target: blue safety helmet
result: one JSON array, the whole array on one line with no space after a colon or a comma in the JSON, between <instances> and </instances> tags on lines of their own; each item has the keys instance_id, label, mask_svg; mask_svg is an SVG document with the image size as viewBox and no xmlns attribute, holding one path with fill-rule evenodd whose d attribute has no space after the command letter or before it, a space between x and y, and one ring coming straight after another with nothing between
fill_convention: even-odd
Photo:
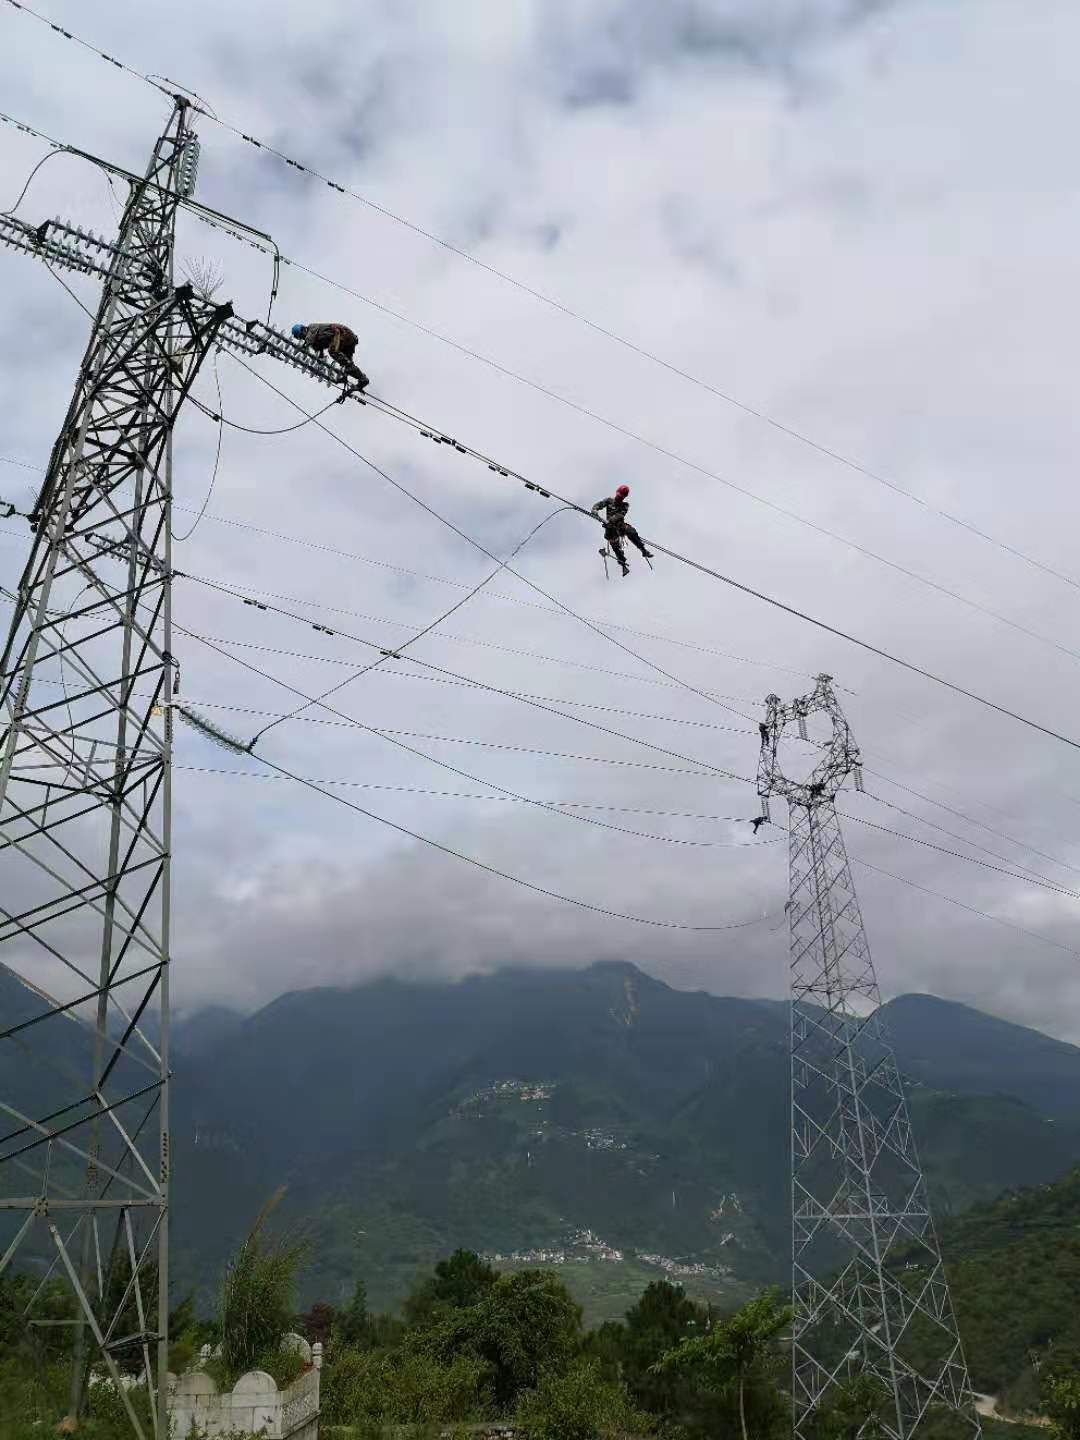
<instances>
[{"instance_id":1,"label":"blue safety helmet","mask_svg":"<svg viewBox=\"0 0 1080 1440\"><path fill-rule=\"evenodd\" d=\"M306 327L300 323L296 323L291 328L291 333L294 338L302 338Z\"/></svg>"}]
</instances>

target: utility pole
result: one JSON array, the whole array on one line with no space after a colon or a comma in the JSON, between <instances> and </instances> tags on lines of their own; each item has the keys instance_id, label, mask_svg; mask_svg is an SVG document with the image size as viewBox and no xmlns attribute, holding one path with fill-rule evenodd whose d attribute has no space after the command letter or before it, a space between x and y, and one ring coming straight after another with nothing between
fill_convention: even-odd
<instances>
[{"instance_id":1,"label":"utility pole","mask_svg":"<svg viewBox=\"0 0 1080 1440\"><path fill-rule=\"evenodd\" d=\"M907 1440L944 1411L952 1412L962 1435L981 1434L902 1085L881 1009L881 1000L834 800L848 777L862 790L860 755L828 675L819 675L813 692L786 705L775 695L767 696L757 780L766 818L771 796L780 795L789 806L791 1018L791 1129L793 1428L796 1440L810 1440L818 1414L842 1382L861 1376L870 1380L869 1401L888 1440ZM816 764L803 780L789 779L780 769L778 749L792 724L803 742L810 739L807 722L818 715L832 724Z\"/></svg>"},{"instance_id":2,"label":"utility pole","mask_svg":"<svg viewBox=\"0 0 1080 1440\"><path fill-rule=\"evenodd\" d=\"M75 1318L69 1415L79 1420L90 1364L104 1365L117 1387L136 1437L150 1438L120 1380L118 1361L145 1374L155 1438L166 1440L169 1278L169 1012L172 700L176 670L171 648L172 430L191 385L230 310L173 283L176 210L193 192L199 154L188 101L178 95L143 178L133 177L118 236L110 242L54 220L35 229L5 217L0 238L46 263L102 276L103 291L70 404L31 518L33 538L0 661L0 994L0 1273L20 1255L42 1280L24 1315L33 1327L46 1281L57 1276L70 1287Z\"/></svg>"}]
</instances>

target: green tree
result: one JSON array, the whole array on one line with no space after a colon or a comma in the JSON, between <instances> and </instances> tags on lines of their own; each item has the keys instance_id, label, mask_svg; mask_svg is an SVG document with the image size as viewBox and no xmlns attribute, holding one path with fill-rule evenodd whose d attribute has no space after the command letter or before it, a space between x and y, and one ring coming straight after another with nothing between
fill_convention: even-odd
<instances>
[{"instance_id":1,"label":"green tree","mask_svg":"<svg viewBox=\"0 0 1080 1440\"><path fill-rule=\"evenodd\" d=\"M1042 1385L1043 1405L1054 1435L1060 1440L1080 1440L1080 1371L1051 1369L1046 1374Z\"/></svg>"},{"instance_id":2,"label":"green tree","mask_svg":"<svg viewBox=\"0 0 1080 1440\"><path fill-rule=\"evenodd\" d=\"M479 1302L495 1282L498 1273L474 1252L458 1248L449 1258L437 1263L431 1276L420 1282L404 1302L403 1311L407 1323L414 1327L432 1324L448 1310L469 1307Z\"/></svg>"},{"instance_id":3,"label":"green tree","mask_svg":"<svg viewBox=\"0 0 1080 1440\"><path fill-rule=\"evenodd\" d=\"M189 1294L182 1299L169 1314L169 1369L178 1374L188 1369L203 1343L213 1343L215 1326L198 1317L193 1295Z\"/></svg>"},{"instance_id":4,"label":"green tree","mask_svg":"<svg viewBox=\"0 0 1080 1440\"><path fill-rule=\"evenodd\" d=\"M790 1323L792 1312L790 1306L780 1306L776 1291L767 1291L724 1320L714 1323L705 1335L684 1339L656 1363L657 1373L683 1374L694 1379L704 1389L721 1395L734 1392L737 1402L739 1424L742 1440L749 1440L747 1421L747 1400L750 1390L776 1392L773 1384L778 1362L777 1340Z\"/></svg>"},{"instance_id":5,"label":"green tree","mask_svg":"<svg viewBox=\"0 0 1080 1440\"><path fill-rule=\"evenodd\" d=\"M367 1294L365 1282L362 1278L358 1278L355 1283L353 1294L347 1306L341 1311L334 1326L334 1338L337 1343L347 1347L363 1347L369 1342L370 1318L367 1306Z\"/></svg>"},{"instance_id":6,"label":"green tree","mask_svg":"<svg viewBox=\"0 0 1080 1440\"><path fill-rule=\"evenodd\" d=\"M563 1374L544 1374L536 1387L522 1395L514 1416L515 1422L531 1440L615 1440L627 1436L645 1436L652 1433L652 1419L636 1410L625 1388L605 1377L598 1362L584 1358L573 1362Z\"/></svg>"},{"instance_id":7,"label":"green tree","mask_svg":"<svg viewBox=\"0 0 1080 1440\"><path fill-rule=\"evenodd\" d=\"M261 1213L251 1231L227 1266L221 1290L220 1305L223 1365L228 1373L239 1375L276 1351L292 1320L297 1279L307 1248L304 1242L288 1235L265 1236L264 1221L283 1195L283 1189L278 1191Z\"/></svg>"},{"instance_id":8,"label":"green tree","mask_svg":"<svg viewBox=\"0 0 1080 1440\"><path fill-rule=\"evenodd\" d=\"M324 1424L365 1427L444 1423L466 1420L478 1414L483 1401L484 1362L466 1353L445 1359L432 1355L414 1343L406 1343L393 1352L351 1349L341 1350L324 1370L321 1398L321 1413Z\"/></svg>"},{"instance_id":9,"label":"green tree","mask_svg":"<svg viewBox=\"0 0 1080 1440\"><path fill-rule=\"evenodd\" d=\"M499 1276L476 1304L448 1312L441 1323L426 1333L429 1352L446 1358L468 1353L488 1365L494 1402L501 1412L509 1408L523 1390L535 1388L545 1373L560 1374L580 1350L581 1311L559 1279L550 1271L526 1270Z\"/></svg>"},{"instance_id":10,"label":"green tree","mask_svg":"<svg viewBox=\"0 0 1080 1440\"><path fill-rule=\"evenodd\" d=\"M315 1303L299 1317L302 1332L310 1344L321 1343L327 1345L340 1321L339 1313L332 1305L321 1301Z\"/></svg>"},{"instance_id":11,"label":"green tree","mask_svg":"<svg viewBox=\"0 0 1080 1440\"><path fill-rule=\"evenodd\" d=\"M637 1403L652 1413L673 1418L688 1407L691 1389L685 1377L676 1372L658 1373L655 1367L660 1358L684 1339L706 1334L711 1320L710 1309L687 1298L681 1286L658 1280L649 1285L626 1315L622 1342L622 1375Z\"/></svg>"},{"instance_id":12,"label":"green tree","mask_svg":"<svg viewBox=\"0 0 1080 1440\"><path fill-rule=\"evenodd\" d=\"M891 1395L882 1382L872 1375L861 1374L852 1376L837 1383L819 1409L814 1419L813 1434L816 1440L880 1440L884 1435L883 1418L891 1401Z\"/></svg>"}]
</instances>

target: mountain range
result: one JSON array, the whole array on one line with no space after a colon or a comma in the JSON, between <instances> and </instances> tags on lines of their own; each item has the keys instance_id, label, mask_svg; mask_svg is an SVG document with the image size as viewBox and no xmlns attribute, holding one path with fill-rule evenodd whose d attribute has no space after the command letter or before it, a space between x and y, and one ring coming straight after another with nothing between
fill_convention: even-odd
<instances>
[{"instance_id":1,"label":"mountain range","mask_svg":"<svg viewBox=\"0 0 1080 1440\"><path fill-rule=\"evenodd\" d=\"M309 1232L312 1247L302 1298L339 1301L361 1274L377 1307L398 1303L419 1271L459 1245L496 1257L498 1264L556 1263L593 1320L621 1314L649 1280L667 1275L701 1296L729 1304L763 1283L784 1280L788 1261L788 1017L785 1003L677 991L626 963L600 963L584 969L509 969L448 984L379 980L349 988L313 988L283 995L250 1017L215 1008L173 1026L173 1279L210 1301L224 1260L274 1189L288 1186L278 1217ZM1080 1049L931 995L908 995L885 1006L899 1064L907 1079L914 1126L937 1215L946 1220L1015 1186L1047 1183L1080 1159ZM0 1044L0 1096L26 1114L46 1115L66 1098L56 1069L87 1073L93 1038L69 1017L54 1017ZM0 976L0 1014L6 1025L33 1019L42 1003L9 978ZM122 1059L115 1078L145 1083L134 1063Z\"/></svg>"},{"instance_id":2,"label":"mountain range","mask_svg":"<svg viewBox=\"0 0 1080 1440\"><path fill-rule=\"evenodd\" d=\"M460 1244L499 1258L498 1264L556 1262L594 1320L622 1312L649 1279L668 1275L700 1294L729 1303L760 1284L784 1278L789 1245L787 1005L677 991L626 963L601 963L582 970L506 970L453 983L377 982L290 992L247 1019L217 1010L179 1026L174 1043L174 1228L177 1275L205 1293L229 1250L273 1188L289 1186L281 1215L310 1232L312 1257L304 1297L337 1301L361 1273L375 1305L397 1303L418 1271ZM885 1007L936 1211L948 1218L1011 1187L1048 1182L1080 1158L1080 1049L958 1004L911 994Z\"/></svg>"}]
</instances>

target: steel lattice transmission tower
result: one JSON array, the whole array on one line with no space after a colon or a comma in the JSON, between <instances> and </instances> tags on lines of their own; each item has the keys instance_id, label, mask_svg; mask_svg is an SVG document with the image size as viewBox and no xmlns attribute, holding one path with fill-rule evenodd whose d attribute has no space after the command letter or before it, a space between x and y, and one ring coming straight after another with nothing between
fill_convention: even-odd
<instances>
[{"instance_id":1,"label":"steel lattice transmission tower","mask_svg":"<svg viewBox=\"0 0 1080 1440\"><path fill-rule=\"evenodd\" d=\"M793 1417L796 1440L808 1440L822 1405L835 1398L838 1383L862 1375L861 1402L878 1411L878 1422L890 1440L909 1440L932 1414L953 1411L959 1434L979 1434L980 1430L902 1085L881 1010L880 995L835 805L835 796L848 776L862 789L860 754L827 674L820 676L813 692L786 705L775 694L767 697L757 784L767 815L769 798L777 794L788 801L790 878L793 1341ZM777 754L789 726L807 741L807 720L816 714L831 722L832 733L812 771L802 780L788 779L781 771Z\"/></svg>"},{"instance_id":2,"label":"steel lattice transmission tower","mask_svg":"<svg viewBox=\"0 0 1080 1440\"><path fill-rule=\"evenodd\" d=\"M67 1280L74 1298L75 1356L70 1409L77 1415L92 1359L117 1374L117 1356L140 1365L152 1390L153 1433L165 1440L168 1296L170 847L171 702L174 676L170 634L172 433L179 409L229 309L172 283L176 212L193 189L199 152L186 99L178 96L143 179L133 179L117 238L109 242L53 221L35 230L9 219L0 238L42 260L103 276L103 292L73 396L32 516L34 536L0 663L0 1269L14 1262ZM125 1395L129 1419L140 1440L146 1431Z\"/></svg>"}]
</instances>

